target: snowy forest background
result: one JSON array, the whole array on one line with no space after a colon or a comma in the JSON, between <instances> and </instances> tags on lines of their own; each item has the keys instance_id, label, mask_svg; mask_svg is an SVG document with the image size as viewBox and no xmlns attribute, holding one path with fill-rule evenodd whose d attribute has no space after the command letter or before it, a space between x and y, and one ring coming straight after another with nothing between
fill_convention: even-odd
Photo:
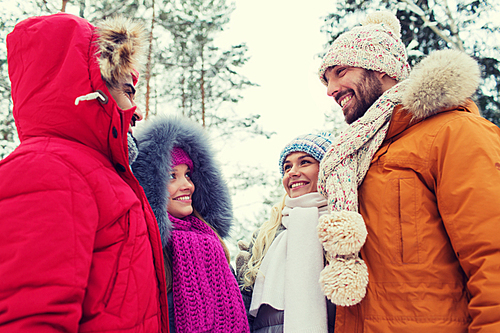
<instances>
[{"instance_id":1,"label":"snowy forest background","mask_svg":"<svg viewBox=\"0 0 500 333\"><path fill-rule=\"evenodd\" d=\"M119 14L142 21L149 32L149 44L146 68L139 85L138 104L148 119L164 114L177 114L192 119L205 127L212 139L212 143L218 154L235 203L235 224L228 245L233 256L237 254L236 241L249 238L253 231L267 218L270 208L284 194L277 170L263 167L261 157L248 154L242 158L235 158L235 151L242 150L245 142L254 142L263 150L276 135L272 125L262 120L266 113L278 111L265 106L268 102L263 99L261 107L250 110L239 107L248 89L265 89L248 74L243 74L252 53L244 40L229 45L220 41L237 6L247 6L250 0L238 0L234 2L221 0L0 0L0 141L0 160L8 155L19 143L12 114L5 39L17 22L30 16L52 14L62 10L83 17L94 23L104 18ZM310 50L310 56L320 62L321 54L338 35L358 24L369 12L384 8L393 11L401 21L403 42L407 47L412 66L434 50L449 48L459 49L474 57L480 64L482 72L482 84L475 97L483 116L500 126L500 56L499 49L500 41L499 0L345 0L331 3L331 10L316 17L324 40L317 48ZM281 146L297 135L322 130L338 133L344 126L341 114L333 102L316 121L317 125L283 139ZM300 71L300 63L292 68L281 68L275 73L277 85L295 84L281 81L279 71ZM279 39L286 27L276 26L269 34ZM307 2L280 1L283 6L307 6ZM284 116L305 117L309 113L289 114L284 110ZM277 163L279 151L272 151L273 166ZM254 17L255 25L247 28L252 29L259 25L260 17ZM269 7L258 8L266 19L265 12ZM317 90L324 90L318 81Z\"/></svg>"}]
</instances>

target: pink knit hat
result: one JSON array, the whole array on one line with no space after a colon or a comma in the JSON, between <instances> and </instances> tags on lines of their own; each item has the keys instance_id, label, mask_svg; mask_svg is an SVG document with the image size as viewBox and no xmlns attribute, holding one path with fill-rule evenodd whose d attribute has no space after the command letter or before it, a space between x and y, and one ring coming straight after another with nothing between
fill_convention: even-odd
<instances>
[{"instance_id":1,"label":"pink knit hat","mask_svg":"<svg viewBox=\"0 0 500 333\"><path fill-rule=\"evenodd\" d=\"M186 164L189 168L192 173L193 171L193 163L188 154L182 149L178 147L174 147L171 154L171 166L172 168L178 165L182 164Z\"/></svg>"},{"instance_id":2,"label":"pink knit hat","mask_svg":"<svg viewBox=\"0 0 500 333\"><path fill-rule=\"evenodd\" d=\"M324 58L318 74L321 81L324 85L327 85L324 75L328 68L339 65L356 67L385 73L398 81L406 79L409 74L410 67L407 61L407 54L405 46L401 40L401 28L400 23L396 16L390 12L386 11L378 11L368 15L362 25L354 28L340 35L333 43Z\"/></svg>"}]
</instances>

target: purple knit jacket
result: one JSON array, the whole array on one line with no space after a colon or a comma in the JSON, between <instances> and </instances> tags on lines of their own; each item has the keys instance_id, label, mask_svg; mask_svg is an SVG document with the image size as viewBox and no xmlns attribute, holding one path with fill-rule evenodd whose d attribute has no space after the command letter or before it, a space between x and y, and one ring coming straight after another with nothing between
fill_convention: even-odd
<instances>
[{"instance_id":1,"label":"purple knit jacket","mask_svg":"<svg viewBox=\"0 0 500 333\"><path fill-rule=\"evenodd\" d=\"M176 332L249 332L249 328L243 301L235 278L230 269L219 239L215 233L206 223L191 215L183 219L177 219L169 214L169 219L173 222L174 228L171 235L170 245L172 256L173 292Z\"/></svg>"}]
</instances>

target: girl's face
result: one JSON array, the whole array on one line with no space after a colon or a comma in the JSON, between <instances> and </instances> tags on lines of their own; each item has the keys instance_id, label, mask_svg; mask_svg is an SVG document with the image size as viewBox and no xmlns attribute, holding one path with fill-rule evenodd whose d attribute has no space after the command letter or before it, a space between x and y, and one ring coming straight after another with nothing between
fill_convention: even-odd
<instances>
[{"instance_id":1,"label":"girl's face","mask_svg":"<svg viewBox=\"0 0 500 333\"><path fill-rule=\"evenodd\" d=\"M317 184L319 169L319 162L305 152L293 152L286 157L283 166L284 170L283 185L287 194L291 198L295 198L308 193L317 192Z\"/></svg>"},{"instance_id":2,"label":"girl's face","mask_svg":"<svg viewBox=\"0 0 500 333\"><path fill-rule=\"evenodd\" d=\"M170 197L167 208L168 213L177 218L183 218L189 215L193 212L192 201L192 195L195 189L195 187L190 177L190 168L185 164L181 164L174 167L171 172L171 179L168 185L168 190Z\"/></svg>"}]
</instances>

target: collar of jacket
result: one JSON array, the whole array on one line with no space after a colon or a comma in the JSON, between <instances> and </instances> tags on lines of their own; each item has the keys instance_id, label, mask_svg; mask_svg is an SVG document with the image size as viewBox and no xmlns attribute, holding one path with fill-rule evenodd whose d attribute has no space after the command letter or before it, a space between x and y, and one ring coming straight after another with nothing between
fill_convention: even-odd
<instances>
[{"instance_id":1,"label":"collar of jacket","mask_svg":"<svg viewBox=\"0 0 500 333\"><path fill-rule=\"evenodd\" d=\"M479 115L479 110L471 99L471 97L479 86L480 72L478 63L468 55L460 51L448 49L434 52L422 60L411 72L408 78L400 83L401 95L401 102L393 111L385 141L391 140L408 128L436 114L453 110L469 112Z\"/></svg>"},{"instance_id":2,"label":"collar of jacket","mask_svg":"<svg viewBox=\"0 0 500 333\"><path fill-rule=\"evenodd\" d=\"M392 139L407 129L419 123L428 118L415 119L411 113L400 104L394 110L390 122L388 130L386 137L384 141L388 141ZM479 115L479 110L475 103L471 99L467 99L463 105L443 108L433 113L433 115L445 112L454 111L458 111L467 112Z\"/></svg>"},{"instance_id":3,"label":"collar of jacket","mask_svg":"<svg viewBox=\"0 0 500 333\"><path fill-rule=\"evenodd\" d=\"M402 88L401 99L401 103L404 107L412 116L413 122L417 120L427 118L435 114L458 106L467 105L467 102L479 87L480 75L480 71L478 63L472 58L463 52L449 49L445 50L436 51L425 58L418 64L414 68L407 79L401 83Z\"/></svg>"}]
</instances>

